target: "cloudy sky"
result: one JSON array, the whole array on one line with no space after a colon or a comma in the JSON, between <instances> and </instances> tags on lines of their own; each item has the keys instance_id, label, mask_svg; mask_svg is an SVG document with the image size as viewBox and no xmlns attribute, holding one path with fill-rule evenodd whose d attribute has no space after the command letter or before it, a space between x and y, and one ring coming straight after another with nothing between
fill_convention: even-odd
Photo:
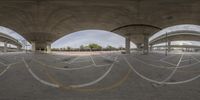
<instances>
[{"instance_id":1,"label":"cloudy sky","mask_svg":"<svg viewBox=\"0 0 200 100\"><path fill-rule=\"evenodd\" d=\"M20 35L16 32L8 28L1 26L0 27L0 33L3 33L8 35L18 40L20 43L25 44L26 41L26 44L30 45L30 43ZM0 46L3 46L3 44L4 43L0 42ZM32 46L28 47L31 48L31 47ZM11 44L10 46L12 46ZM9 46L9 45L8 44L8 46ZM23 46L23 48L24 48L24 47Z\"/></svg>"},{"instance_id":2,"label":"cloudy sky","mask_svg":"<svg viewBox=\"0 0 200 100\"><path fill-rule=\"evenodd\" d=\"M167 33L169 34L171 32L178 31L182 30L195 31L200 33L200 26L196 25L186 24L181 24L183 25L178 25L169 27L162 30L153 35L150 39L150 40L154 39L159 36ZM171 45L193 45L200 46L200 42L194 41L175 41L177 42L172 42ZM162 44L157 44L159 45L163 45L166 43L160 43Z\"/></svg>"},{"instance_id":3,"label":"cloudy sky","mask_svg":"<svg viewBox=\"0 0 200 100\"><path fill-rule=\"evenodd\" d=\"M58 40L53 43L52 46L53 48L57 48L66 47L68 46L76 48L80 47L80 45L87 45L91 43L96 43L104 47L108 46L109 45L116 47L124 47L125 45L125 38L114 33L108 32L109 31L97 30L85 30L83 31L75 32L65 36ZM132 43L131 42L131 47L133 48L136 46Z\"/></svg>"}]
</instances>

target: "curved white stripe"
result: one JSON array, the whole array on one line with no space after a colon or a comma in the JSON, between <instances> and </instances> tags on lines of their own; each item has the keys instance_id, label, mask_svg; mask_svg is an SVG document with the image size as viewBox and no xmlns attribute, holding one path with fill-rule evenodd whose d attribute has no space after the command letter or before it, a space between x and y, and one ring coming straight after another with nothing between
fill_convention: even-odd
<instances>
[{"instance_id":1,"label":"curved white stripe","mask_svg":"<svg viewBox=\"0 0 200 100\"><path fill-rule=\"evenodd\" d=\"M9 65L6 67L7 68L3 70L0 74L1 77L11 66Z\"/></svg>"},{"instance_id":2,"label":"curved white stripe","mask_svg":"<svg viewBox=\"0 0 200 100\"><path fill-rule=\"evenodd\" d=\"M5 65L3 66L7 66L8 65L2 62L0 62L0 64Z\"/></svg>"},{"instance_id":3,"label":"curved white stripe","mask_svg":"<svg viewBox=\"0 0 200 100\"><path fill-rule=\"evenodd\" d=\"M170 85L175 84L181 84L190 82L195 80L199 78L200 78L200 75L197 76L190 79L184 81L172 82L162 82L151 79L143 75L138 72L137 71L129 62L125 57L123 57L126 62L131 69L139 76L143 79L147 81L152 82L158 84L168 84L168 85L172 84Z\"/></svg>"},{"instance_id":4,"label":"curved white stripe","mask_svg":"<svg viewBox=\"0 0 200 100\"><path fill-rule=\"evenodd\" d=\"M172 71L168 77L166 77L162 82L161 80L162 83L167 81L173 77L179 66L183 57L183 54L182 54L174 70Z\"/></svg>"},{"instance_id":5,"label":"curved white stripe","mask_svg":"<svg viewBox=\"0 0 200 100\"><path fill-rule=\"evenodd\" d=\"M89 68L94 66L95 67L100 67L110 65L112 64L97 65L95 65L93 64L81 67L77 68L79 67L73 68L62 68L50 66L43 63L35 59L33 60L41 64L50 68L52 68L58 70L64 70L68 71L73 70L79 70Z\"/></svg>"},{"instance_id":6,"label":"curved white stripe","mask_svg":"<svg viewBox=\"0 0 200 100\"><path fill-rule=\"evenodd\" d=\"M89 68L95 65L93 65L93 64L81 67L77 68L62 68L50 66L43 63L35 59L33 60L43 65L44 66L58 70L67 70L65 71L72 70L79 70Z\"/></svg>"},{"instance_id":7,"label":"curved white stripe","mask_svg":"<svg viewBox=\"0 0 200 100\"><path fill-rule=\"evenodd\" d=\"M151 64L146 63L143 61L135 57L134 57L136 60L144 64L154 67L161 68L170 69L174 69L175 67L170 67L162 66ZM186 65L177 67L179 69L193 66L194 65L200 63L200 62L196 61L198 62L188 65ZM168 64L169 64L173 66L177 66L174 64L172 64L165 61L160 61Z\"/></svg>"},{"instance_id":8,"label":"curved white stripe","mask_svg":"<svg viewBox=\"0 0 200 100\"><path fill-rule=\"evenodd\" d=\"M109 69L100 77L97 79L91 82L83 84L77 85L72 85L69 87L75 88L79 88L83 87L90 86L97 83L106 77L110 72L114 65L114 63L117 63L115 62L113 62ZM117 56L115 60L116 61L117 60Z\"/></svg>"},{"instance_id":9,"label":"curved white stripe","mask_svg":"<svg viewBox=\"0 0 200 100\"><path fill-rule=\"evenodd\" d=\"M48 82L41 79L33 72L23 57L23 61L30 74L38 81L43 84L46 85L53 87L59 88L60 86L59 85Z\"/></svg>"},{"instance_id":10,"label":"curved white stripe","mask_svg":"<svg viewBox=\"0 0 200 100\"><path fill-rule=\"evenodd\" d=\"M7 71L11 66L16 64L20 62L15 62L17 63L13 63L8 65L7 66L0 74L1 77L4 73L5 75L5 71L6 73Z\"/></svg>"}]
</instances>

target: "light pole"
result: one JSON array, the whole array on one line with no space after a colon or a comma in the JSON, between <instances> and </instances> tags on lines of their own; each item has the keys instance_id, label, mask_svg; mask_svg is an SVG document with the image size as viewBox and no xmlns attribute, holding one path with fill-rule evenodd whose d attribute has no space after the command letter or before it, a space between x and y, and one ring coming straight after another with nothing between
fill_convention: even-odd
<instances>
[{"instance_id":1,"label":"light pole","mask_svg":"<svg viewBox=\"0 0 200 100\"><path fill-rule=\"evenodd\" d=\"M166 31L166 45L165 50L165 54L167 57L167 53L168 51L167 52L168 44L168 35Z\"/></svg>"}]
</instances>

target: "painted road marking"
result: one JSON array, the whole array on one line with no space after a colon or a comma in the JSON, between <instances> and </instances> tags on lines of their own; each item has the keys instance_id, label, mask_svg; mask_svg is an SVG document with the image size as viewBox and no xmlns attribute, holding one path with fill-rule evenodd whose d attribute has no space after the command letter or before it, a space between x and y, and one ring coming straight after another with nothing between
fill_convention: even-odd
<instances>
[{"instance_id":1,"label":"painted road marking","mask_svg":"<svg viewBox=\"0 0 200 100\"><path fill-rule=\"evenodd\" d=\"M80 56L77 57L72 60L70 62L69 60L69 64L71 64L80 58Z\"/></svg>"},{"instance_id":2,"label":"painted road marking","mask_svg":"<svg viewBox=\"0 0 200 100\"><path fill-rule=\"evenodd\" d=\"M90 54L90 58L95 66L96 66L96 64L92 56Z\"/></svg>"},{"instance_id":3,"label":"painted road marking","mask_svg":"<svg viewBox=\"0 0 200 100\"><path fill-rule=\"evenodd\" d=\"M21 62L17 62L15 63L14 63L7 65L7 67L0 73L0 77L7 72L9 68L13 65L17 64L18 63L19 63Z\"/></svg>"},{"instance_id":4,"label":"painted road marking","mask_svg":"<svg viewBox=\"0 0 200 100\"><path fill-rule=\"evenodd\" d=\"M102 80L109 74L112 69L114 65L114 63L115 63L117 62L113 62L112 64L106 72L100 77L95 80L88 83L81 84L77 85L71 85L68 87L74 88L78 88L90 86L95 84ZM55 84L47 82L41 79L33 73L31 69L29 67L25 60L24 61L25 63L28 68L30 73L31 73L33 77L42 83L53 87L60 87L60 85ZM117 60L118 57L117 56L115 60ZM45 64L39 63L41 64L45 66Z\"/></svg>"},{"instance_id":5,"label":"painted road marking","mask_svg":"<svg viewBox=\"0 0 200 100\"><path fill-rule=\"evenodd\" d=\"M87 87L85 86L90 86L97 83L102 80L109 74L113 67L116 62L114 62L113 62L110 67L102 76L95 80L91 82L78 85L71 85L70 87L76 88ZM118 59L116 57L115 61Z\"/></svg>"},{"instance_id":6,"label":"painted road marking","mask_svg":"<svg viewBox=\"0 0 200 100\"><path fill-rule=\"evenodd\" d=\"M167 81L173 77L179 66L183 57L183 54L182 54L175 68L167 78L165 78L162 82L161 80L162 83Z\"/></svg>"},{"instance_id":7,"label":"painted road marking","mask_svg":"<svg viewBox=\"0 0 200 100\"><path fill-rule=\"evenodd\" d=\"M65 71L70 70L79 70L89 68L93 66L93 64L81 67L71 68L61 68L48 65L38 60L34 59L34 61L39 63L43 65L44 66L58 70L67 70Z\"/></svg>"},{"instance_id":8,"label":"painted road marking","mask_svg":"<svg viewBox=\"0 0 200 100\"><path fill-rule=\"evenodd\" d=\"M59 88L59 85L48 82L41 79L33 72L23 57L22 61L24 62L25 66L28 70L29 72L36 80L45 85L57 88Z\"/></svg>"},{"instance_id":9,"label":"painted road marking","mask_svg":"<svg viewBox=\"0 0 200 100\"><path fill-rule=\"evenodd\" d=\"M182 84L187 83L195 80L199 78L200 78L200 75L197 76L189 79L188 80L173 82L164 82L151 79L143 75L136 70L130 63L125 56L123 58L128 65L133 71L134 72L140 77L145 80L153 83L160 84L165 84L169 85Z\"/></svg>"},{"instance_id":10,"label":"painted road marking","mask_svg":"<svg viewBox=\"0 0 200 100\"><path fill-rule=\"evenodd\" d=\"M175 56L177 55L171 55L166 57L165 57L159 60L164 60Z\"/></svg>"}]
</instances>

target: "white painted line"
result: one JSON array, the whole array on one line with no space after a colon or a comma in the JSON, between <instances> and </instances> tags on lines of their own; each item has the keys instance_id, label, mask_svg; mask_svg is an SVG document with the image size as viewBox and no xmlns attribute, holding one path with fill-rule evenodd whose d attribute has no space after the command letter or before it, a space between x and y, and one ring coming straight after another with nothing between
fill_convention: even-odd
<instances>
[{"instance_id":1,"label":"white painted line","mask_svg":"<svg viewBox=\"0 0 200 100\"><path fill-rule=\"evenodd\" d=\"M80 58L80 56L77 57L67 63L71 64Z\"/></svg>"},{"instance_id":2,"label":"white painted line","mask_svg":"<svg viewBox=\"0 0 200 100\"><path fill-rule=\"evenodd\" d=\"M23 57L23 61L30 74L38 81L43 84L49 86L57 88L61 87L59 85L48 82L41 79L33 72Z\"/></svg>"},{"instance_id":3,"label":"white painted line","mask_svg":"<svg viewBox=\"0 0 200 100\"><path fill-rule=\"evenodd\" d=\"M175 56L177 55L171 55L166 57L165 57L159 60L164 60Z\"/></svg>"},{"instance_id":4,"label":"white painted line","mask_svg":"<svg viewBox=\"0 0 200 100\"><path fill-rule=\"evenodd\" d=\"M92 56L90 54L90 57L94 65L96 66L96 64Z\"/></svg>"},{"instance_id":5,"label":"white painted line","mask_svg":"<svg viewBox=\"0 0 200 100\"><path fill-rule=\"evenodd\" d=\"M190 59L185 59L187 60L183 60L180 62L186 62L192 60Z\"/></svg>"},{"instance_id":6,"label":"white painted line","mask_svg":"<svg viewBox=\"0 0 200 100\"><path fill-rule=\"evenodd\" d=\"M166 63L170 65L175 66L175 67L170 67L162 66L151 64L149 64L135 57L134 56L135 59L142 63L153 67L160 68L170 69L174 69L176 67L176 65L165 61L161 61L161 62ZM177 67L179 69L193 66L194 65L199 64L200 62L199 63L196 59L197 62L189 65L186 65ZM195 60L195 59L194 58L194 60Z\"/></svg>"},{"instance_id":7,"label":"white painted line","mask_svg":"<svg viewBox=\"0 0 200 100\"><path fill-rule=\"evenodd\" d=\"M168 67L162 66L151 64L146 63L143 61L135 57L134 57L136 60L142 63L153 67L160 68L170 68ZM174 68L173 66L172 68Z\"/></svg>"},{"instance_id":8,"label":"white painted line","mask_svg":"<svg viewBox=\"0 0 200 100\"><path fill-rule=\"evenodd\" d=\"M5 65L3 66L7 66L8 65L2 62L0 62L0 64Z\"/></svg>"},{"instance_id":9,"label":"white painted line","mask_svg":"<svg viewBox=\"0 0 200 100\"><path fill-rule=\"evenodd\" d=\"M170 65L175 66L177 66L175 64L162 60L160 61Z\"/></svg>"},{"instance_id":10,"label":"white painted line","mask_svg":"<svg viewBox=\"0 0 200 100\"><path fill-rule=\"evenodd\" d=\"M0 73L0 77L8 71L8 70L11 66L16 64L20 62L15 62L17 63L14 63L7 65L6 69L5 69Z\"/></svg>"},{"instance_id":11,"label":"white painted line","mask_svg":"<svg viewBox=\"0 0 200 100\"><path fill-rule=\"evenodd\" d=\"M99 56L105 59L110 61L114 61L115 57L114 59L107 57L106 57L102 55Z\"/></svg>"},{"instance_id":12,"label":"white painted line","mask_svg":"<svg viewBox=\"0 0 200 100\"><path fill-rule=\"evenodd\" d=\"M179 66L183 57L183 54L182 54L176 66Z\"/></svg>"},{"instance_id":13,"label":"white painted line","mask_svg":"<svg viewBox=\"0 0 200 100\"><path fill-rule=\"evenodd\" d=\"M161 82L148 78L145 76L144 76L137 71L129 62L126 57L123 57L125 61L132 70L139 76L143 79L148 81L151 82L160 84Z\"/></svg>"},{"instance_id":14,"label":"white painted line","mask_svg":"<svg viewBox=\"0 0 200 100\"><path fill-rule=\"evenodd\" d=\"M4 69L0 74L0 78L6 71L7 73L7 70L12 66L9 65L5 68L7 69Z\"/></svg>"},{"instance_id":15,"label":"white painted line","mask_svg":"<svg viewBox=\"0 0 200 100\"><path fill-rule=\"evenodd\" d=\"M173 77L178 68L183 57L183 54L182 54L175 68L170 74L169 76L162 81L161 80L162 83L167 81Z\"/></svg>"},{"instance_id":16,"label":"white painted line","mask_svg":"<svg viewBox=\"0 0 200 100\"><path fill-rule=\"evenodd\" d=\"M111 64L97 65L92 64L80 67L68 68L61 68L49 65L47 65L44 63L38 60L34 59L33 58L34 61L44 66L58 70L63 70L67 71L74 70L80 70L93 67L93 66L96 67L101 67L111 65Z\"/></svg>"},{"instance_id":17,"label":"white painted line","mask_svg":"<svg viewBox=\"0 0 200 100\"><path fill-rule=\"evenodd\" d=\"M80 61L77 61L72 64L77 63L88 62L92 61L90 60L84 60Z\"/></svg>"},{"instance_id":18,"label":"white painted line","mask_svg":"<svg viewBox=\"0 0 200 100\"><path fill-rule=\"evenodd\" d=\"M102 67L110 65L113 65L111 64L104 64L102 65L97 65L94 67Z\"/></svg>"},{"instance_id":19,"label":"white painted line","mask_svg":"<svg viewBox=\"0 0 200 100\"><path fill-rule=\"evenodd\" d=\"M34 61L44 66L58 70L67 70L65 71L74 70L79 70L89 68L95 65L93 65L93 64L81 67L71 68L61 68L47 65L35 59L34 60Z\"/></svg>"},{"instance_id":20,"label":"white painted line","mask_svg":"<svg viewBox=\"0 0 200 100\"><path fill-rule=\"evenodd\" d=\"M200 62L200 60L193 56L191 56L192 58L199 62Z\"/></svg>"},{"instance_id":21,"label":"white painted line","mask_svg":"<svg viewBox=\"0 0 200 100\"><path fill-rule=\"evenodd\" d=\"M78 88L90 86L95 84L102 80L109 74L113 67L116 62L113 62L110 67L102 76L95 80L91 82L78 85L70 85L70 87L74 88ZM117 60L117 59L118 58L114 59Z\"/></svg>"},{"instance_id":22,"label":"white painted line","mask_svg":"<svg viewBox=\"0 0 200 100\"><path fill-rule=\"evenodd\" d=\"M125 57L123 57L125 61L128 65L138 76L147 81L158 84L165 84L169 85L182 84L190 82L195 80L199 78L200 78L200 75L197 76L187 80L175 82L167 82L157 81L149 78L139 73L129 62Z\"/></svg>"},{"instance_id":23,"label":"white painted line","mask_svg":"<svg viewBox=\"0 0 200 100\"><path fill-rule=\"evenodd\" d=\"M192 66L200 63L200 62L197 62L192 64L181 66L177 67L179 68L183 68L192 67Z\"/></svg>"}]
</instances>

